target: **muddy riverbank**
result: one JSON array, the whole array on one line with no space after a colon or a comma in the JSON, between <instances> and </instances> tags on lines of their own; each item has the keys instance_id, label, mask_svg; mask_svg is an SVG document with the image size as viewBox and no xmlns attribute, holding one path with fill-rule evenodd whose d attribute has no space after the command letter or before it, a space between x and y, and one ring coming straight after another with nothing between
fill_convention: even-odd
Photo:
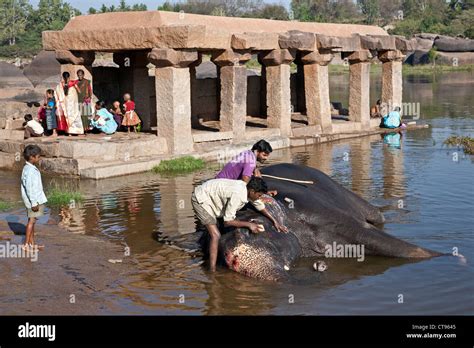
<instances>
[{"instance_id":1,"label":"muddy riverbank","mask_svg":"<svg viewBox=\"0 0 474 348\"><path fill-rule=\"evenodd\" d=\"M51 220L37 225L37 242L45 246L44 250L39 251L37 257L31 254L24 258L16 258L11 251L3 256L0 262L0 272L2 276L2 286L0 286L0 315L20 315L31 314L35 315L64 314L105 314L114 312L114 304L109 292L118 286L120 282L133 267L134 261L129 257L124 257L124 246L99 237L81 235L72 233L61 227ZM0 243L11 250L14 246L22 243L24 236L25 224L21 215L11 214L6 221L0 221ZM111 263L116 260L122 260L122 263Z\"/></svg>"}]
</instances>

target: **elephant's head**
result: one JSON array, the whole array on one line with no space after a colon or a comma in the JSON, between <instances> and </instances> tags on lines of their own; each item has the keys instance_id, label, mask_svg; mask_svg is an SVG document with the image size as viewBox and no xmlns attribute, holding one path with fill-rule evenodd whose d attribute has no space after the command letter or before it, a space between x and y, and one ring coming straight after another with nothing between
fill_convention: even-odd
<instances>
[{"instance_id":1,"label":"elephant's head","mask_svg":"<svg viewBox=\"0 0 474 348\"><path fill-rule=\"evenodd\" d=\"M278 232L269 220L258 212L248 209L238 215L238 220L253 221L264 226L264 232L252 233L246 228L231 228L225 229L219 244L219 253L221 260L231 269L239 273L255 278L276 281L288 279L288 272L294 259L300 254L300 246L289 225L284 209L278 202L269 196L262 197L267 210L278 220L289 228L289 233Z\"/></svg>"}]
</instances>

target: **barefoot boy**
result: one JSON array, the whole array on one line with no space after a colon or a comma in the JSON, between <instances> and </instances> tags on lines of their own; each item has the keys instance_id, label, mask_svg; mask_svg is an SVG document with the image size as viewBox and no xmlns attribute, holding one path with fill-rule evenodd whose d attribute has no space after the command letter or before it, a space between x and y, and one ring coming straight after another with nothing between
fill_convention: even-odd
<instances>
[{"instance_id":1,"label":"barefoot boy","mask_svg":"<svg viewBox=\"0 0 474 348\"><path fill-rule=\"evenodd\" d=\"M44 205L47 201L43 189L40 171L35 165L39 163L41 150L37 145L27 145L23 153L26 163L22 171L21 182L21 192L22 198L27 209L28 223L26 229L26 236L23 248L25 249L32 248L36 249L41 247L35 245L34 236L34 230L36 219L44 214Z\"/></svg>"}]
</instances>

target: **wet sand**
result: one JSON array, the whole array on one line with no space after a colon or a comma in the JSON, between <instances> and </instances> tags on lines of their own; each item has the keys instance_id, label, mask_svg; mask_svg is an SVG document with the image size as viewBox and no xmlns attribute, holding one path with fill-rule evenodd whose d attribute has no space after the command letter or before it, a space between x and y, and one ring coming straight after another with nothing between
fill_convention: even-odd
<instances>
[{"instance_id":1,"label":"wet sand","mask_svg":"<svg viewBox=\"0 0 474 348\"><path fill-rule=\"evenodd\" d=\"M51 221L46 224L36 224L36 243L46 246L44 250L40 251L36 263L30 258L1 258L0 263L0 272L1 276L0 295L1 300L0 315L66 315L77 314L81 315L94 314L117 314L117 310L114 306L113 296L110 292L120 284L118 280L126 278L133 266L132 258L124 256L124 246L96 237L70 233ZM0 221L0 244L19 244L23 242L25 225L19 222ZM108 260L123 259L122 263L112 263Z\"/></svg>"}]
</instances>

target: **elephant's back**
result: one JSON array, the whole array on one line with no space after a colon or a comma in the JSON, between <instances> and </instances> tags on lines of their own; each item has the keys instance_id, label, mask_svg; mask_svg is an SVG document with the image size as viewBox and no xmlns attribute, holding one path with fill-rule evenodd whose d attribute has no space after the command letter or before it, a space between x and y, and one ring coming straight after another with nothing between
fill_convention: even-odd
<instances>
[{"instance_id":1,"label":"elephant's back","mask_svg":"<svg viewBox=\"0 0 474 348\"><path fill-rule=\"evenodd\" d=\"M372 223L384 223L384 218L379 209L332 179L327 175L321 171L310 167L288 163L283 163L266 167L261 171L263 174L300 181L312 181L314 184L284 181L276 179L264 178L272 185L281 187L285 186L285 192L293 192L298 195L308 208L313 208L321 204L333 206L335 208L340 209L348 214L361 218Z\"/></svg>"}]
</instances>

